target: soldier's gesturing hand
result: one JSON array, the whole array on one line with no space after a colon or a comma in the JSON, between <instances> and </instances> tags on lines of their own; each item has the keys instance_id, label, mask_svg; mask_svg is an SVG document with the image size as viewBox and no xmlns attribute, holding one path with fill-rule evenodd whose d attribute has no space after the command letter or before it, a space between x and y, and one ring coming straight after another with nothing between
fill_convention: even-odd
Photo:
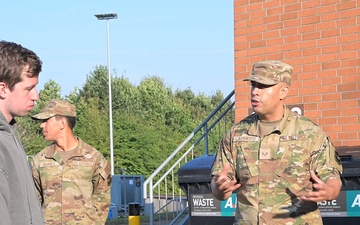
<instances>
[{"instance_id":1,"label":"soldier's gesturing hand","mask_svg":"<svg viewBox=\"0 0 360 225\"><path fill-rule=\"evenodd\" d=\"M319 202L327 200L332 199L334 194L334 189L333 191L332 185L329 185L328 182L331 183L331 180L330 180L326 183L325 183L318 177L314 171L310 171L310 174L313 181L313 191L309 192L304 196L303 195L301 199L307 201Z\"/></svg>"},{"instance_id":2,"label":"soldier's gesturing hand","mask_svg":"<svg viewBox=\"0 0 360 225\"><path fill-rule=\"evenodd\" d=\"M219 173L213 177L211 184L212 192L215 197L220 200L227 199L231 195L234 190L238 189L241 185L242 184L238 184L236 180L228 175L229 173L230 168L231 168L229 163L225 164L223 170Z\"/></svg>"}]
</instances>

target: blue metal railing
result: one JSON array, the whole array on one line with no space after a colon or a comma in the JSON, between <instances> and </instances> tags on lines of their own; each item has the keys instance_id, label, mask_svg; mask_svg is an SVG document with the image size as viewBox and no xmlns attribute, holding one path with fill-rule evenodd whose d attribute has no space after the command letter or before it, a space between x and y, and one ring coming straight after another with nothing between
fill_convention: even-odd
<instances>
[{"instance_id":1,"label":"blue metal railing","mask_svg":"<svg viewBox=\"0 0 360 225\"><path fill-rule=\"evenodd\" d=\"M224 134L234 123L234 101L231 100L234 96L234 89L208 116L174 151L146 180L143 186L145 203L150 219L150 225L153 225L155 221L155 215L162 214L162 213L166 214L165 218L169 218L166 213L176 214L174 219L178 219L182 213L186 211L187 205L186 198L177 184L175 185L177 178L177 169L183 164L190 160L194 159L194 157L215 153L218 147L219 142ZM196 148L198 148L199 152L195 152ZM157 197L153 196L157 193ZM177 201L173 201L176 197ZM158 219L157 222L162 223ZM200 150L202 147L203 151ZM212 142L209 141L210 138Z\"/></svg>"}]
</instances>

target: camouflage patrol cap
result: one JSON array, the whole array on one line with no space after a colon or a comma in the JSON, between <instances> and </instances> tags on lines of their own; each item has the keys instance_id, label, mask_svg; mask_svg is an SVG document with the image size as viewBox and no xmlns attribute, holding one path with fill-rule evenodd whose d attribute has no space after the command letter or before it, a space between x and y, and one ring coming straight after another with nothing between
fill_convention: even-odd
<instances>
[{"instance_id":1,"label":"camouflage patrol cap","mask_svg":"<svg viewBox=\"0 0 360 225\"><path fill-rule=\"evenodd\" d=\"M259 83L266 85L274 85L280 82L284 82L290 85L291 85L291 76L293 67L285 63L278 61L271 61L267 60L265 61L261 61L254 64L252 69L252 73L250 77L244 79L244 81L251 81Z\"/></svg>"},{"instance_id":2,"label":"camouflage patrol cap","mask_svg":"<svg viewBox=\"0 0 360 225\"><path fill-rule=\"evenodd\" d=\"M42 120L50 118L56 115L65 116L76 117L76 107L67 101L59 100L51 100L46 106L41 113L32 116L33 119Z\"/></svg>"}]
</instances>

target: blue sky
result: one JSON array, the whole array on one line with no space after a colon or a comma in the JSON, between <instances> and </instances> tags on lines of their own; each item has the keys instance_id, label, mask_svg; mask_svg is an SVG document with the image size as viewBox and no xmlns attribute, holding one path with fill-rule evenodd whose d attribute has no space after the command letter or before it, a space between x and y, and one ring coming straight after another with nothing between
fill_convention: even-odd
<instances>
[{"instance_id":1,"label":"blue sky","mask_svg":"<svg viewBox=\"0 0 360 225\"><path fill-rule=\"evenodd\" d=\"M116 76L125 76L134 84L138 84L144 77L155 75L163 78L165 84L174 90L190 88L196 93L213 94L218 90L222 91L225 96L233 90L234 84L233 4L233 0L119 0L94 1L90 0L34 1L19 0L21 1L2 1L0 17L0 39L16 42L36 52L43 61L43 71L40 76L39 91L45 83L51 79L57 82L62 87L62 95L66 95L76 87L81 88L86 80L86 76L98 65L107 65L107 39L106 22L97 20L94 14L111 13L118 13L118 19L110 21L111 69L116 71Z\"/></svg>"}]
</instances>

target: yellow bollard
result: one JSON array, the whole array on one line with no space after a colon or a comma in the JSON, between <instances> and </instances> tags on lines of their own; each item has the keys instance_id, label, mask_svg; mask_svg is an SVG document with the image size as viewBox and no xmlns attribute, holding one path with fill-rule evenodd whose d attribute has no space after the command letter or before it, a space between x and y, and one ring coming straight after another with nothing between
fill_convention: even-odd
<instances>
[{"instance_id":1,"label":"yellow bollard","mask_svg":"<svg viewBox=\"0 0 360 225\"><path fill-rule=\"evenodd\" d=\"M129 215L128 218L128 225L140 225L140 204L135 202L131 203L129 203L128 208Z\"/></svg>"}]
</instances>

